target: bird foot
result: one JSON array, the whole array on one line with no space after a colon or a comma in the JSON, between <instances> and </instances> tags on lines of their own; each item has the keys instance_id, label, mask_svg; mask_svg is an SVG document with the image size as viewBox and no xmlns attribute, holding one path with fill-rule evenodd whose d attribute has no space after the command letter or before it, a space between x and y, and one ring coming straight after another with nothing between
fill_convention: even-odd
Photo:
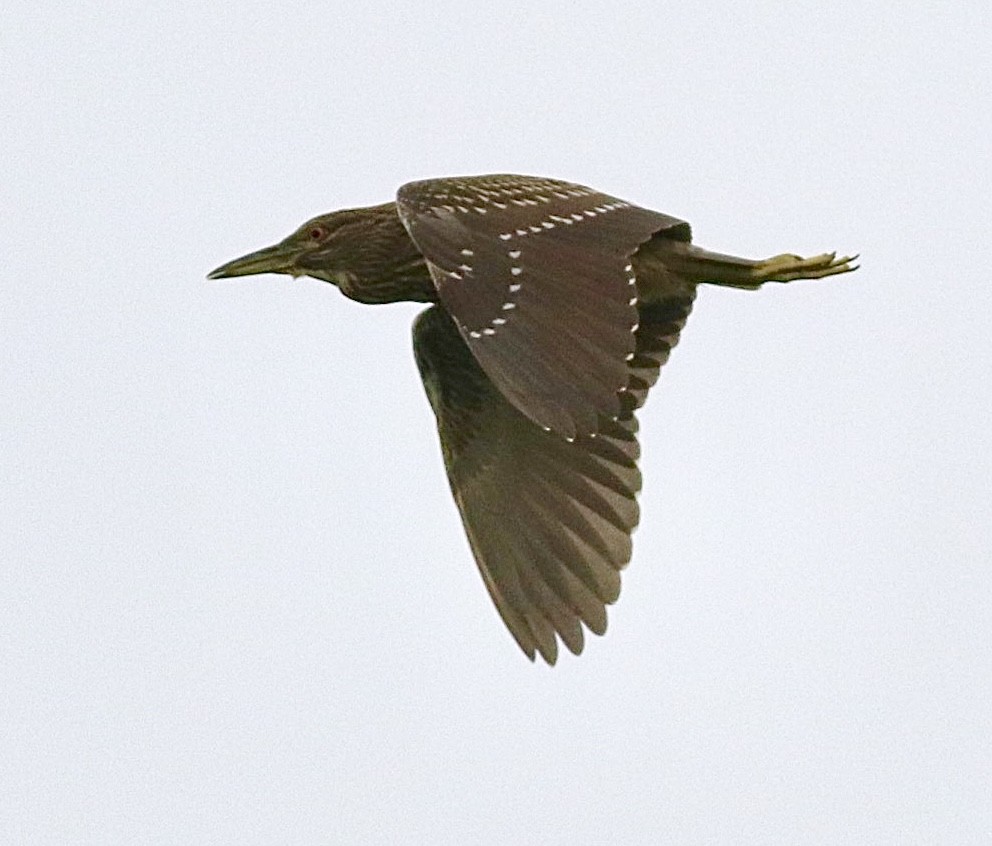
<instances>
[{"instance_id":1,"label":"bird foot","mask_svg":"<svg viewBox=\"0 0 992 846\"><path fill-rule=\"evenodd\" d=\"M857 259L857 255L837 258L835 253L827 253L808 258L790 254L783 254L760 261L752 268L751 272L756 282L786 282L798 279L816 279L857 270L858 266L850 264Z\"/></svg>"}]
</instances>

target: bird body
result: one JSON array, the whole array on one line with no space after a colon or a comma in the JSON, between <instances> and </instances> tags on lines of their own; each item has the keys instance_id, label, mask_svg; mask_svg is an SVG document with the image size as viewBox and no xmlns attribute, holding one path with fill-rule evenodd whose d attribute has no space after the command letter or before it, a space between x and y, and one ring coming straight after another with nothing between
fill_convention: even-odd
<instances>
[{"instance_id":1,"label":"bird body","mask_svg":"<svg viewBox=\"0 0 992 846\"><path fill-rule=\"evenodd\" d=\"M619 572L631 558L630 536L639 518L636 496L641 484L636 415L685 325L700 283L754 289L769 281L824 277L853 270L850 259L827 254L808 259L785 254L762 262L710 252L691 244L690 224L577 184L537 177L495 175L426 180L401 186L395 202L314 217L280 243L221 266L210 279L268 272L313 276L336 285L347 298L374 304L406 300L433 304L414 321L414 354L437 422L448 478L475 558L496 608L525 654L555 663L559 639L576 655L583 649L583 625L598 635L606 630L606 607L620 594Z\"/></svg>"}]
</instances>

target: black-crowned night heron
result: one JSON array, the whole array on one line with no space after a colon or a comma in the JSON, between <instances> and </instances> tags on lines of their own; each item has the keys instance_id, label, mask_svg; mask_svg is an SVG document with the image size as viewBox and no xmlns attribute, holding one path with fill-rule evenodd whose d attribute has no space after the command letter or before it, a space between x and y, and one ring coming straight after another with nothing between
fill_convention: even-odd
<instances>
[{"instance_id":1,"label":"black-crowned night heron","mask_svg":"<svg viewBox=\"0 0 992 846\"><path fill-rule=\"evenodd\" d=\"M631 557L631 534L638 521L639 457L636 414L682 331L700 283L755 290L764 283L819 278L855 270L851 259L830 253L806 259L789 254L758 261L710 252L690 244L690 224L577 184L529 176L495 175L417 181L400 187L395 203L335 212L313 218L280 243L225 264L209 274L212 279L263 273L306 275L333 283L349 298L366 303L410 301L434 303L414 321L414 354L437 421L446 470L474 556L496 608L520 647L533 660L536 651L551 665L557 660L557 637L576 655L583 649L583 627L602 635L607 625L606 607L619 597L620 573Z\"/></svg>"}]
</instances>

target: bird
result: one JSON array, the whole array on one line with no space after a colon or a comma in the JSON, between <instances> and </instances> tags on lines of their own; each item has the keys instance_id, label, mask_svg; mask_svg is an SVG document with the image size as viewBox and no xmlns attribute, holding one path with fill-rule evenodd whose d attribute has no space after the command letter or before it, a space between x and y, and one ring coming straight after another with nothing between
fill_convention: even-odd
<instances>
[{"instance_id":1,"label":"bird","mask_svg":"<svg viewBox=\"0 0 992 846\"><path fill-rule=\"evenodd\" d=\"M393 202L332 212L308 220L282 241L224 264L207 275L210 280L266 273L307 276L333 284L349 299L370 305L406 301L430 304L413 322L413 352L437 425L444 466L472 553L496 610L525 656L555 665L561 643L576 656L583 651L586 631L602 636L607 629L607 607L619 598L621 573L632 557L631 535L638 523L641 482L637 415L681 335L701 283L753 291L766 283L823 278L856 270L855 257L828 253L807 258L788 253L757 261L696 247L688 222L572 182L525 175L496 174L419 180L400 186Z\"/></svg>"}]
</instances>

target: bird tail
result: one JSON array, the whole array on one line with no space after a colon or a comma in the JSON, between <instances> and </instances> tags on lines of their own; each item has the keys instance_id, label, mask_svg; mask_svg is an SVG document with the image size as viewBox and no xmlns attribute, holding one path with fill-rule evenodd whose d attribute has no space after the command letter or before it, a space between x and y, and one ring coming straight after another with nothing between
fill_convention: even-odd
<instances>
[{"instance_id":1,"label":"bird tail","mask_svg":"<svg viewBox=\"0 0 992 846\"><path fill-rule=\"evenodd\" d=\"M784 254L762 260L753 260L712 252L691 244L678 244L678 248L665 251L664 262L668 269L690 282L712 284L729 287L752 290L756 289L766 282L787 282L798 279L816 279L853 271L858 267L852 264L858 256L836 258L836 253L828 253L808 258L790 254Z\"/></svg>"}]
</instances>

